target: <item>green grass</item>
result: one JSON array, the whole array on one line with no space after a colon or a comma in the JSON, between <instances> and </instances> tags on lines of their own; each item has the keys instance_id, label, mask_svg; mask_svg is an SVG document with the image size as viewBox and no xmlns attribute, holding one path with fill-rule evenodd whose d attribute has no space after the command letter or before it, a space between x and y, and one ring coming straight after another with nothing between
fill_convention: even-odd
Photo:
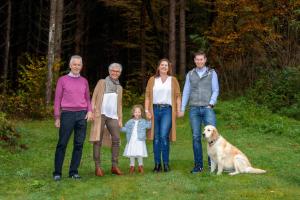
<instances>
[{"instance_id":1,"label":"green grass","mask_svg":"<svg viewBox=\"0 0 300 200\"><path fill-rule=\"evenodd\" d=\"M205 164L205 170L202 174L194 175L189 173L193 165L192 143L188 117L178 120L177 129L178 134L176 142L171 144L170 164L172 171L168 173L153 174L151 171L153 167L152 143L148 141L147 146L150 156L144 160L145 174L128 175L129 161L126 157L120 156L120 168L127 174L121 177L111 175L110 149L104 148L103 153L103 165L106 175L100 178L94 176L94 164L92 158L92 146L86 139L82 161L79 171L83 178L79 181L71 180L67 177L72 147L72 140L69 144L64 164L62 181L56 182L52 181L53 161L54 153L58 135L57 131L54 127L53 120L39 121L23 121L16 123L22 133L22 142L27 144L30 149L16 153L11 153L4 149L0 149L0 199L62 199L66 200L81 199L195 199L261 199L265 200L272 199L300 199L300 122L276 115L271 114L268 110L245 103L242 99L232 101L220 102L216 109L219 132L229 141L243 151L249 158L253 166L267 170L266 174L258 175L243 174L231 177L226 172L219 176L207 172L206 144L203 140ZM122 154L125 146L125 138L122 134L122 143L120 155ZM125 109L124 120L129 118L129 109Z\"/></svg>"}]
</instances>

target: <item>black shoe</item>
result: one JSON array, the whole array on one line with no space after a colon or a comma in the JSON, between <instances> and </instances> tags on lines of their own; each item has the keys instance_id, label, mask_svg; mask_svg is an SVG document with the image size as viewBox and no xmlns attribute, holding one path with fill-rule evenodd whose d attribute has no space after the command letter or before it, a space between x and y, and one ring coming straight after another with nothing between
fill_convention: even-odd
<instances>
[{"instance_id":1,"label":"black shoe","mask_svg":"<svg viewBox=\"0 0 300 200\"><path fill-rule=\"evenodd\" d=\"M81 178L82 177L78 174L73 174L75 175L71 175L68 177L76 180L80 180Z\"/></svg>"},{"instance_id":2,"label":"black shoe","mask_svg":"<svg viewBox=\"0 0 300 200\"><path fill-rule=\"evenodd\" d=\"M155 166L153 170L153 172L157 172L155 173L160 172L162 171L162 169L161 164L155 164Z\"/></svg>"},{"instance_id":3,"label":"black shoe","mask_svg":"<svg viewBox=\"0 0 300 200\"><path fill-rule=\"evenodd\" d=\"M53 178L54 181L60 181L61 179L61 175L54 175Z\"/></svg>"},{"instance_id":4,"label":"black shoe","mask_svg":"<svg viewBox=\"0 0 300 200\"><path fill-rule=\"evenodd\" d=\"M202 172L203 170L203 168L199 166L195 166L191 171L191 173L195 174L198 173Z\"/></svg>"},{"instance_id":5,"label":"black shoe","mask_svg":"<svg viewBox=\"0 0 300 200\"><path fill-rule=\"evenodd\" d=\"M169 172L170 170L170 168L168 164L164 164L164 172Z\"/></svg>"}]
</instances>

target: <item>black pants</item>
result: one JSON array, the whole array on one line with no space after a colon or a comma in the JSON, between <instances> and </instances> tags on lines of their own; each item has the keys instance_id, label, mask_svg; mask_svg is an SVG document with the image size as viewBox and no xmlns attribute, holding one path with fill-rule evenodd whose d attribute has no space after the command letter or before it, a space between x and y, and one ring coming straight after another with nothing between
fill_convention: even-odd
<instances>
[{"instance_id":1,"label":"black pants","mask_svg":"<svg viewBox=\"0 0 300 200\"><path fill-rule=\"evenodd\" d=\"M62 111L60 120L59 139L56 147L55 158L55 170L52 175L62 175L62 168L65 155L66 148L70 137L74 129L74 136L73 149L72 158L69 170L69 175L71 176L78 173L78 168L81 160L84 141L86 136L87 122L85 118L87 111Z\"/></svg>"}]
</instances>

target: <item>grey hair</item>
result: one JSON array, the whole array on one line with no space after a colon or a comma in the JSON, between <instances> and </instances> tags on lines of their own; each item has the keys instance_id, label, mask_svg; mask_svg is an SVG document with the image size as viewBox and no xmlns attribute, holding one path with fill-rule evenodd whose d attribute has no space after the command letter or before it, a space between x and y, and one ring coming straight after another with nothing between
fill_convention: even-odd
<instances>
[{"instance_id":1,"label":"grey hair","mask_svg":"<svg viewBox=\"0 0 300 200\"><path fill-rule=\"evenodd\" d=\"M78 55L75 55L71 56L69 64L70 67L71 65L74 60L75 59L76 59L80 60L81 64L82 65L83 65L82 58L82 57Z\"/></svg>"},{"instance_id":2,"label":"grey hair","mask_svg":"<svg viewBox=\"0 0 300 200\"><path fill-rule=\"evenodd\" d=\"M111 63L108 68L109 72L112 68L117 67L120 69L120 73L122 70L122 65L118 63Z\"/></svg>"}]
</instances>

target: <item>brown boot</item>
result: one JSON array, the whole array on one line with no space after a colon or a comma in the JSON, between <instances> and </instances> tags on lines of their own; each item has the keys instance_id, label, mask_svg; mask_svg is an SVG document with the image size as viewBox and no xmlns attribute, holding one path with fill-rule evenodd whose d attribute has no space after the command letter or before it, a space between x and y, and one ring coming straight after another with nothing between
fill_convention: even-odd
<instances>
[{"instance_id":1,"label":"brown boot","mask_svg":"<svg viewBox=\"0 0 300 200\"><path fill-rule=\"evenodd\" d=\"M134 166L130 166L129 173L129 174L133 174L135 170L135 167Z\"/></svg>"},{"instance_id":2,"label":"brown boot","mask_svg":"<svg viewBox=\"0 0 300 200\"><path fill-rule=\"evenodd\" d=\"M119 175L123 175L123 174L119 168L117 167L112 167L111 169L111 173L114 174Z\"/></svg>"},{"instance_id":3,"label":"brown boot","mask_svg":"<svg viewBox=\"0 0 300 200\"><path fill-rule=\"evenodd\" d=\"M100 167L96 167L95 171L95 175L100 177L104 176L104 172Z\"/></svg>"},{"instance_id":4,"label":"brown boot","mask_svg":"<svg viewBox=\"0 0 300 200\"><path fill-rule=\"evenodd\" d=\"M143 165L139 165L141 166L138 166L138 172L142 174L144 173Z\"/></svg>"}]
</instances>

